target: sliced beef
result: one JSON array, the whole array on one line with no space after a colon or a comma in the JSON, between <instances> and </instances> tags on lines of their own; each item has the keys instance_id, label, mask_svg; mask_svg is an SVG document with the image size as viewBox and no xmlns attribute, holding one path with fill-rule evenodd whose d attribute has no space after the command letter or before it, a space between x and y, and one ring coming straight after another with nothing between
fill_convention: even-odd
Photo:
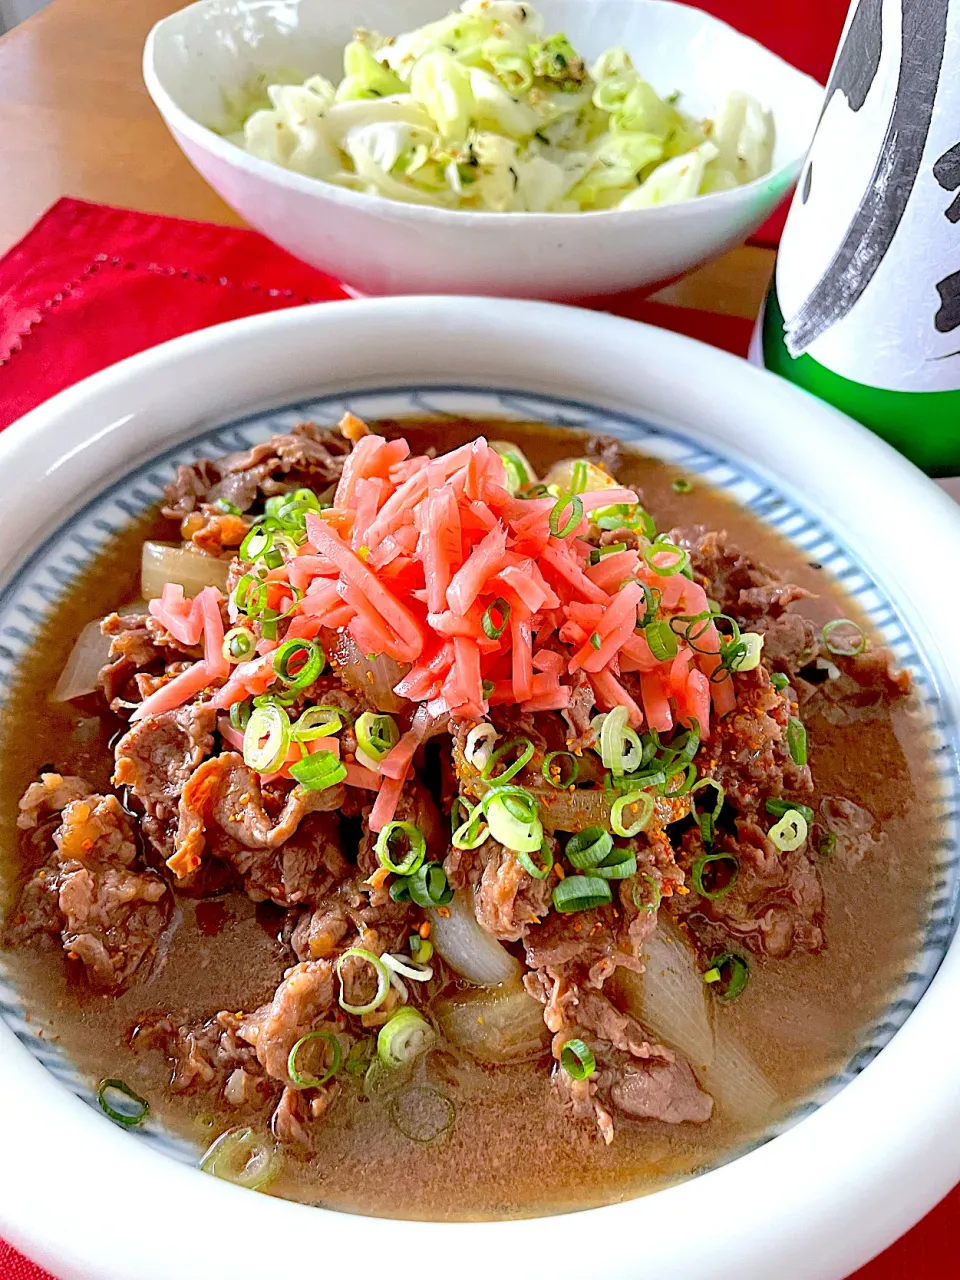
<instances>
[{"instance_id":1,"label":"sliced beef","mask_svg":"<svg viewBox=\"0 0 960 1280\"><path fill-rule=\"evenodd\" d=\"M866 857L878 852L886 842L886 835L874 817L868 810L845 798L827 795L821 802L819 812L823 827L837 838L832 856L836 857L848 868L856 867Z\"/></svg>"},{"instance_id":2,"label":"sliced beef","mask_svg":"<svg viewBox=\"0 0 960 1280\"><path fill-rule=\"evenodd\" d=\"M343 806L344 786L340 785L320 791L308 790L298 786L282 793L261 786L260 776L247 767L239 753L228 752L204 761L192 774L180 794L174 856L169 861L170 868L179 876L195 872L205 851L228 862L237 855L237 845L249 850L277 850L296 830L308 813L336 811Z\"/></svg>"},{"instance_id":3,"label":"sliced beef","mask_svg":"<svg viewBox=\"0 0 960 1280\"><path fill-rule=\"evenodd\" d=\"M896 667L893 654L887 648L875 648L868 646L863 653L847 657L830 654L830 659L840 670L850 677L862 688L878 690L884 698L892 700L905 696L911 691L911 680L908 672Z\"/></svg>"},{"instance_id":4,"label":"sliced beef","mask_svg":"<svg viewBox=\"0 0 960 1280\"><path fill-rule=\"evenodd\" d=\"M92 790L89 784L77 776L48 772L40 775L40 780L29 785L18 805L17 827L24 831L34 829L43 821L62 812L67 805L90 794Z\"/></svg>"},{"instance_id":5,"label":"sliced beef","mask_svg":"<svg viewBox=\"0 0 960 1280\"><path fill-rule=\"evenodd\" d=\"M181 793L194 772L213 749L217 711L204 705L190 704L177 709L146 717L134 725L116 744L114 783L125 788L144 813L142 829L166 861L173 855L175 831Z\"/></svg>"},{"instance_id":6,"label":"sliced beef","mask_svg":"<svg viewBox=\"0 0 960 1280\"><path fill-rule=\"evenodd\" d=\"M633 900L634 880L624 880L618 884L619 902L592 910L569 913L550 912L541 924L528 926L524 934L527 964L534 969L546 968L552 972L571 965L585 984L599 989L619 966L641 972L640 952L656 925L656 914L639 908Z\"/></svg>"},{"instance_id":7,"label":"sliced beef","mask_svg":"<svg viewBox=\"0 0 960 1280\"><path fill-rule=\"evenodd\" d=\"M146 695L138 680L147 675L155 680L167 673L171 665L197 660L202 656L202 648L181 645L149 614L112 614L101 622L101 631L112 638L107 663L100 672L99 683L112 710L122 715L130 710L128 704L140 701Z\"/></svg>"},{"instance_id":8,"label":"sliced beef","mask_svg":"<svg viewBox=\"0 0 960 1280\"><path fill-rule=\"evenodd\" d=\"M809 765L799 766L793 762L787 745L786 732L791 713L786 697L774 688L765 669L761 666L753 671L733 676L738 700L735 710L716 723L713 775L724 788L726 798L739 812L749 814L763 813L766 799L788 794L793 798L802 799L812 794L813 786Z\"/></svg>"},{"instance_id":9,"label":"sliced beef","mask_svg":"<svg viewBox=\"0 0 960 1280\"><path fill-rule=\"evenodd\" d=\"M176 479L166 488L164 514L174 518L186 516L204 504L212 506L220 502L247 512L260 495L268 496L302 486L321 490L339 480L344 460L352 446L338 430L318 428L317 424L306 422L294 426L289 434L277 435L247 451L178 468Z\"/></svg>"},{"instance_id":10,"label":"sliced beef","mask_svg":"<svg viewBox=\"0 0 960 1280\"><path fill-rule=\"evenodd\" d=\"M568 749L576 751L591 743L594 737L590 722L596 711L594 689L585 672L578 670L574 675L569 703L561 713L569 732L566 740Z\"/></svg>"},{"instance_id":11,"label":"sliced beef","mask_svg":"<svg viewBox=\"0 0 960 1280\"><path fill-rule=\"evenodd\" d=\"M483 928L502 941L518 941L531 923L536 925L551 911L551 887L547 881L534 878L521 866L516 854L505 848L491 837L475 850L450 849L444 864L450 884L455 888L471 887L477 920Z\"/></svg>"},{"instance_id":12,"label":"sliced beef","mask_svg":"<svg viewBox=\"0 0 960 1280\"><path fill-rule=\"evenodd\" d=\"M735 855L740 870L730 892L710 901L694 892L669 899L669 912L687 923L701 947L711 951L724 950L731 938L757 953L780 958L795 951L818 952L824 945L824 896L821 881L807 842L791 852L778 851L758 823L750 819L738 819L735 836L721 836L711 850ZM684 865L687 869L705 850L695 829L683 836Z\"/></svg>"},{"instance_id":13,"label":"sliced beef","mask_svg":"<svg viewBox=\"0 0 960 1280\"><path fill-rule=\"evenodd\" d=\"M242 879L245 891L253 901L271 900L282 907L319 903L352 869L340 852L340 820L337 814L330 812L307 814L293 834L280 845L270 848L252 848L226 838L217 846L217 856L226 861Z\"/></svg>"},{"instance_id":14,"label":"sliced beef","mask_svg":"<svg viewBox=\"0 0 960 1280\"><path fill-rule=\"evenodd\" d=\"M239 1020L237 1031L238 1037L254 1047L259 1062L269 1076L286 1083L288 1079L287 1064L290 1051L300 1038L319 1024L335 1006L335 982L333 968L326 960L301 963L287 970L272 1000Z\"/></svg>"},{"instance_id":15,"label":"sliced beef","mask_svg":"<svg viewBox=\"0 0 960 1280\"><path fill-rule=\"evenodd\" d=\"M325 1085L307 1090L300 1089L290 1086L285 1088L271 1121L272 1131L281 1142L307 1149L310 1144L308 1127L323 1118L340 1092L340 1086L337 1080L330 1080Z\"/></svg>"},{"instance_id":16,"label":"sliced beef","mask_svg":"<svg viewBox=\"0 0 960 1280\"><path fill-rule=\"evenodd\" d=\"M672 1060L653 1058L643 1061L631 1060L621 1064L621 1070L611 1072L612 1078L608 1085L602 1077L599 1085L601 1092L606 1086L612 1107L632 1119L655 1119L669 1124L706 1122L712 1114L713 1098L700 1088L689 1064L682 1058L673 1055Z\"/></svg>"},{"instance_id":17,"label":"sliced beef","mask_svg":"<svg viewBox=\"0 0 960 1280\"><path fill-rule=\"evenodd\" d=\"M587 441L585 450L586 456L604 469L612 476L616 478L622 465L622 444L620 440L613 436L606 434L591 435Z\"/></svg>"},{"instance_id":18,"label":"sliced beef","mask_svg":"<svg viewBox=\"0 0 960 1280\"><path fill-rule=\"evenodd\" d=\"M226 1095L229 1087L231 1105L261 1106L265 1099L264 1074L253 1046L238 1036L241 1019L236 1013L222 1012L198 1025L184 1012L177 1014L165 1013L146 1016L133 1031L132 1044L139 1050L153 1049L163 1054L171 1065L170 1087L177 1092L217 1091ZM275 1092L273 1086L268 1086L265 1093Z\"/></svg>"},{"instance_id":19,"label":"sliced beef","mask_svg":"<svg viewBox=\"0 0 960 1280\"><path fill-rule=\"evenodd\" d=\"M428 789L418 777L412 776L404 784L395 813L395 820L414 823L425 837L428 859L442 861L448 846L449 822L442 817L436 804ZM365 820L363 835L359 844L358 867L367 875L371 875L381 866L375 850L377 835L369 829L369 825Z\"/></svg>"},{"instance_id":20,"label":"sliced beef","mask_svg":"<svg viewBox=\"0 0 960 1280\"><path fill-rule=\"evenodd\" d=\"M25 886L11 929L16 940L26 941L40 934L51 938L59 933L60 945L71 960L80 960L91 985L112 990L127 985L147 956L154 951L172 911L172 899L163 880L152 872L136 869L137 848L130 823L115 796L90 795L69 801L62 810L61 822L53 834L54 852Z\"/></svg>"}]
</instances>

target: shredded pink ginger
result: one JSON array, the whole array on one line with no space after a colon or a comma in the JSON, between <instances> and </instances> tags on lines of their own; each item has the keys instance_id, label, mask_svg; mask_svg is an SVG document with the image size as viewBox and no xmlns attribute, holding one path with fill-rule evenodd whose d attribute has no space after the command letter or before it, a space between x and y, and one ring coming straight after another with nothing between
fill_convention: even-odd
<instances>
[{"instance_id":1,"label":"shredded pink ginger","mask_svg":"<svg viewBox=\"0 0 960 1280\"><path fill-rule=\"evenodd\" d=\"M370 823L375 832L391 819L426 723L444 715L473 722L485 716L491 704L513 703L528 712L565 709L575 680L588 677L600 708L626 707L630 726L667 732L696 718L703 739L710 735L711 710L722 716L736 705L732 680L710 680L720 663L720 638L712 623L697 632L695 651L679 636L677 655L658 661L637 624L646 607L641 583L660 591L660 618L708 611L704 588L677 573L660 573L636 550L617 551L591 564L587 516L597 508L640 501L629 489L609 487L580 494L585 517L562 538L551 533L552 497L528 500L510 495L501 458L482 437L436 459L411 455L407 442L363 435L345 463L332 508L307 516L307 542L269 575L271 603L290 618L286 638L317 638L323 643L345 629L365 653L384 654L409 667L394 691L424 709L375 772L348 763L348 782L379 791ZM142 702L134 718L172 709L214 684L213 706L223 709L269 688L274 678L269 645L261 641L257 657L230 668L222 655L221 594L209 587L189 602L179 587L169 586L149 605L152 616L185 646L203 644L204 658ZM633 697L620 680L624 672L637 673L640 693ZM561 514L561 528L573 511L569 506Z\"/></svg>"}]
</instances>

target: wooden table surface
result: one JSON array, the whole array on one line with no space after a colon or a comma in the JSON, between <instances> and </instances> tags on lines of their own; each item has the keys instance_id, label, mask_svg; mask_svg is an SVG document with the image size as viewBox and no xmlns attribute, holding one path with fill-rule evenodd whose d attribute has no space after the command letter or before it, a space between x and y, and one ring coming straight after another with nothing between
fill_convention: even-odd
<instances>
[{"instance_id":1,"label":"wooden table surface","mask_svg":"<svg viewBox=\"0 0 960 1280\"><path fill-rule=\"evenodd\" d=\"M141 78L141 52L147 32L158 19L182 6L183 0L56 0L46 9L0 38L0 171L3 193L0 197L0 255L12 246L57 198L65 195L152 212L242 226L242 222L194 171L173 142L147 94ZM773 251L745 246L657 295L676 305L753 319L756 314L772 271Z\"/></svg>"}]
</instances>

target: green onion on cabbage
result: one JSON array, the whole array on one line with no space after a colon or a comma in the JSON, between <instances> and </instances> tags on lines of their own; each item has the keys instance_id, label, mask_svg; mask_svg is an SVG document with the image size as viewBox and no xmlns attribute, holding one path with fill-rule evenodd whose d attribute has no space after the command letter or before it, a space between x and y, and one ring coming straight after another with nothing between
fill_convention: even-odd
<instances>
[{"instance_id":1,"label":"green onion on cabbage","mask_svg":"<svg viewBox=\"0 0 960 1280\"><path fill-rule=\"evenodd\" d=\"M569 212L644 208L683 201L750 182L771 170L773 119L753 97L731 92L712 120L698 120L680 110L673 95L664 99L641 77L624 48L609 49L588 67L562 33L545 37L542 18L532 6L504 0L466 0L460 11L395 38L359 30L344 51L344 76L338 86L316 74L299 83L268 83L241 115L242 129L227 136L250 153L300 173L368 194L440 208L504 212Z\"/></svg>"}]
</instances>

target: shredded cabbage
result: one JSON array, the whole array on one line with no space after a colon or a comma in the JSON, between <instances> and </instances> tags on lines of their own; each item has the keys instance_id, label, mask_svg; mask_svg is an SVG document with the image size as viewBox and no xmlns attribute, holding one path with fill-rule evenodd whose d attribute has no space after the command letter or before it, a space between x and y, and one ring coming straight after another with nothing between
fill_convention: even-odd
<instances>
[{"instance_id":1,"label":"shredded cabbage","mask_svg":"<svg viewBox=\"0 0 960 1280\"><path fill-rule=\"evenodd\" d=\"M754 98L742 92L731 92L713 119L698 120L680 110L674 94L662 99L636 70L626 49L609 48L589 68L562 33L545 36L542 18L531 5L502 0L467 0L459 10L407 34L385 38L361 29L344 50L344 76L337 87L318 75L299 83L258 83L240 117L242 129L227 136L252 154L307 175L385 198L454 209L520 212L568 212L642 208L684 201L753 181L771 170L773 143L773 119Z\"/></svg>"}]
</instances>

